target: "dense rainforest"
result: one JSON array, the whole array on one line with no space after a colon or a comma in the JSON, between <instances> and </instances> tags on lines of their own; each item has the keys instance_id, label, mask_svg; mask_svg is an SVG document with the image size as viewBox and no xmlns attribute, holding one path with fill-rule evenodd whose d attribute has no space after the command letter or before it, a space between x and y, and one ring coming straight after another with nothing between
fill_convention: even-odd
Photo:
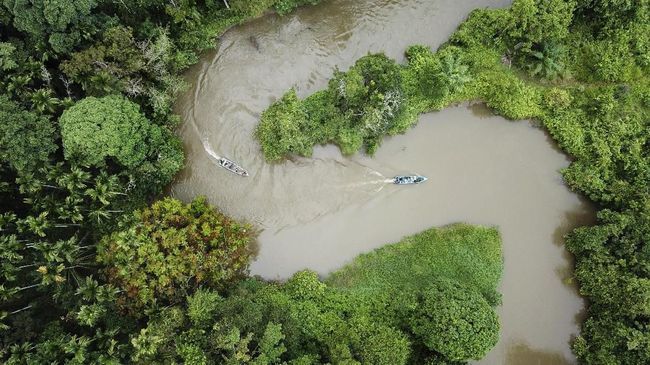
<instances>
[{"instance_id":1,"label":"dense rainforest","mask_svg":"<svg viewBox=\"0 0 650 365\"><path fill-rule=\"evenodd\" d=\"M269 282L248 275L256 228L229 218L199 198L187 204L161 195L184 163L182 147L173 130L181 123L171 109L175 99L185 88L181 74L231 26L272 11L284 14L319 0L82 0L76 1L0 0L0 361L9 364L159 363L218 364L460 364L483 357L498 340L499 323L494 308L501 300L496 290L502 269L500 241L496 229L461 225L428 230L363 256L323 280L310 270L297 273L285 283ZM599 224L577 229L567 238L567 247L576 257L575 277L589 303L588 316L573 347L580 361L587 364L650 364L650 3L646 0L517 0L507 9L475 10L440 50L414 45L406 51L408 63L402 66L380 54L363 57L347 72L336 71L327 89L300 101L292 90L263 114L257 134L268 160L278 161L290 154L309 155L314 144L333 142L348 154L365 147L372 154L384 135L404 132L415 123L418 114L466 100L484 100L495 112L512 119L537 119L575 160L563 173L567 184L599 204Z\"/></svg>"}]
</instances>

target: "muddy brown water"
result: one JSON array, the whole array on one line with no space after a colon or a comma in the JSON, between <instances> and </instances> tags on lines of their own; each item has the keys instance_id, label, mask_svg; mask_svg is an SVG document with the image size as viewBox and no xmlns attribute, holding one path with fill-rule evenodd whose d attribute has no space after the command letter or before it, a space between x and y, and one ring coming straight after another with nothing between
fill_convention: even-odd
<instances>
[{"instance_id":1,"label":"muddy brown water","mask_svg":"<svg viewBox=\"0 0 650 365\"><path fill-rule=\"evenodd\" d=\"M373 158L361 154L344 158L334 146L317 147L313 158L296 158L281 164L267 165L252 134L261 112L292 86L304 97L325 86L335 66L345 69L366 53L384 51L388 56L402 60L405 47L417 43L438 47L473 8L506 6L509 1L353 0L327 0L317 6L303 8L286 17L270 15L235 28L222 37L218 50L204 56L199 64L186 74L193 88L177 102L177 110L184 120L180 133L185 145L187 163L170 192L185 201L202 194L228 214L254 223L262 228L259 254L250 271L270 279L282 279L305 267L325 275L360 254L432 226L461 222L498 226L503 240L505 268L501 286L503 305L498 309L502 326L500 343L479 364L575 364L568 343L577 332L584 304L571 281L572 260L563 247L563 235L575 226L592 222L593 209L565 186L558 171L570 163L542 130L527 122L510 122L495 116L479 104L452 107L441 112L421 115L419 125L403 135L388 138ZM240 178L215 165L205 146L215 154L228 157L246 167L252 176ZM405 173L418 173L430 177L424 185L400 187L384 183L386 178Z\"/></svg>"}]
</instances>

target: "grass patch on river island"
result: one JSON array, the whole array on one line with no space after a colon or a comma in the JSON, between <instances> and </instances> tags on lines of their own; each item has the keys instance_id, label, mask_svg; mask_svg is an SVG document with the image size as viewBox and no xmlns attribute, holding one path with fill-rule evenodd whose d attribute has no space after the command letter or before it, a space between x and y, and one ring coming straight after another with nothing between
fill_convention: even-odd
<instances>
[{"instance_id":1,"label":"grass patch on river island","mask_svg":"<svg viewBox=\"0 0 650 365\"><path fill-rule=\"evenodd\" d=\"M500 294L496 291L503 270L502 249L500 236L496 228L458 224L441 228L432 228L411 236L406 237L399 242L382 247L369 253L358 256L351 263L331 274L327 281L329 285L343 289L365 291L373 293L401 291L419 291L429 286L431 282L439 279L454 280L480 293L493 305L500 303Z\"/></svg>"}]
</instances>

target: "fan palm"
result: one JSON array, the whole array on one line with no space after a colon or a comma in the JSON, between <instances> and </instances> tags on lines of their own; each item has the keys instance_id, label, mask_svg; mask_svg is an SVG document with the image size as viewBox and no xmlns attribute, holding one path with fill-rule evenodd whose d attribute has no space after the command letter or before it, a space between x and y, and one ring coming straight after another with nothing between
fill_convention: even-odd
<instances>
[{"instance_id":1,"label":"fan palm","mask_svg":"<svg viewBox=\"0 0 650 365\"><path fill-rule=\"evenodd\" d=\"M453 93L461 89L465 84L471 80L471 76L469 72L469 67L461 62L460 56L459 58L450 53L447 53L441 60L441 69L440 73L444 80L446 80L447 87L449 92Z\"/></svg>"},{"instance_id":2,"label":"fan palm","mask_svg":"<svg viewBox=\"0 0 650 365\"><path fill-rule=\"evenodd\" d=\"M564 53L564 48L560 45L555 43L545 42L528 52L529 71L532 76L539 77L548 80L554 80L565 75L565 67L563 63Z\"/></svg>"}]
</instances>

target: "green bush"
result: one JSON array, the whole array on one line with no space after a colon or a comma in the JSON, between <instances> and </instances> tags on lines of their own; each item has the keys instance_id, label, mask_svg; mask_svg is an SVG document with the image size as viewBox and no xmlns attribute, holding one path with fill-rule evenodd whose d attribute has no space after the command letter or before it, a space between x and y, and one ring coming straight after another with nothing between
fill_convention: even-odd
<instances>
[{"instance_id":1,"label":"green bush","mask_svg":"<svg viewBox=\"0 0 650 365\"><path fill-rule=\"evenodd\" d=\"M514 120L529 119L541 116L542 112L540 107L542 94L538 88L532 85L526 83L511 73L502 72L490 72L480 75L478 79L479 86L482 98L488 106L504 117Z\"/></svg>"},{"instance_id":2,"label":"green bush","mask_svg":"<svg viewBox=\"0 0 650 365\"><path fill-rule=\"evenodd\" d=\"M561 78L565 78L567 75L565 64L566 53L564 47L558 43L542 42L543 43L534 45L532 49L521 53L518 63L523 64L531 76L540 78L551 81Z\"/></svg>"},{"instance_id":3,"label":"green bush","mask_svg":"<svg viewBox=\"0 0 650 365\"><path fill-rule=\"evenodd\" d=\"M276 0L258 0L254 1L246 0L230 0L229 2L232 10L240 13L247 17L258 17L262 15L276 3Z\"/></svg>"},{"instance_id":4,"label":"green bush","mask_svg":"<svg viewBox=\"0 0 650 365\"><path fill-rule=\"evenodd\" d=\"M281 15L285 15L292 11L296 8L300 6L307 5L314 5L320 2L320 0L276 0L274 5L274 9Z\"/></svg>"},{"instance_id":5,"label":"green bush","mask_svg":"<svg viewBox=\"0 0 650 365\"><path fill-rule=\"evenodd\" d=\"M408 66L404 71L404 88L411 99L416 103L422 104L422 109L432 109L450 92L447 87L443 78L442 67L440 60L428 47L417 45L408 48L406 52L406 57L408 61Z\"/></svg>"}]
</instances>

